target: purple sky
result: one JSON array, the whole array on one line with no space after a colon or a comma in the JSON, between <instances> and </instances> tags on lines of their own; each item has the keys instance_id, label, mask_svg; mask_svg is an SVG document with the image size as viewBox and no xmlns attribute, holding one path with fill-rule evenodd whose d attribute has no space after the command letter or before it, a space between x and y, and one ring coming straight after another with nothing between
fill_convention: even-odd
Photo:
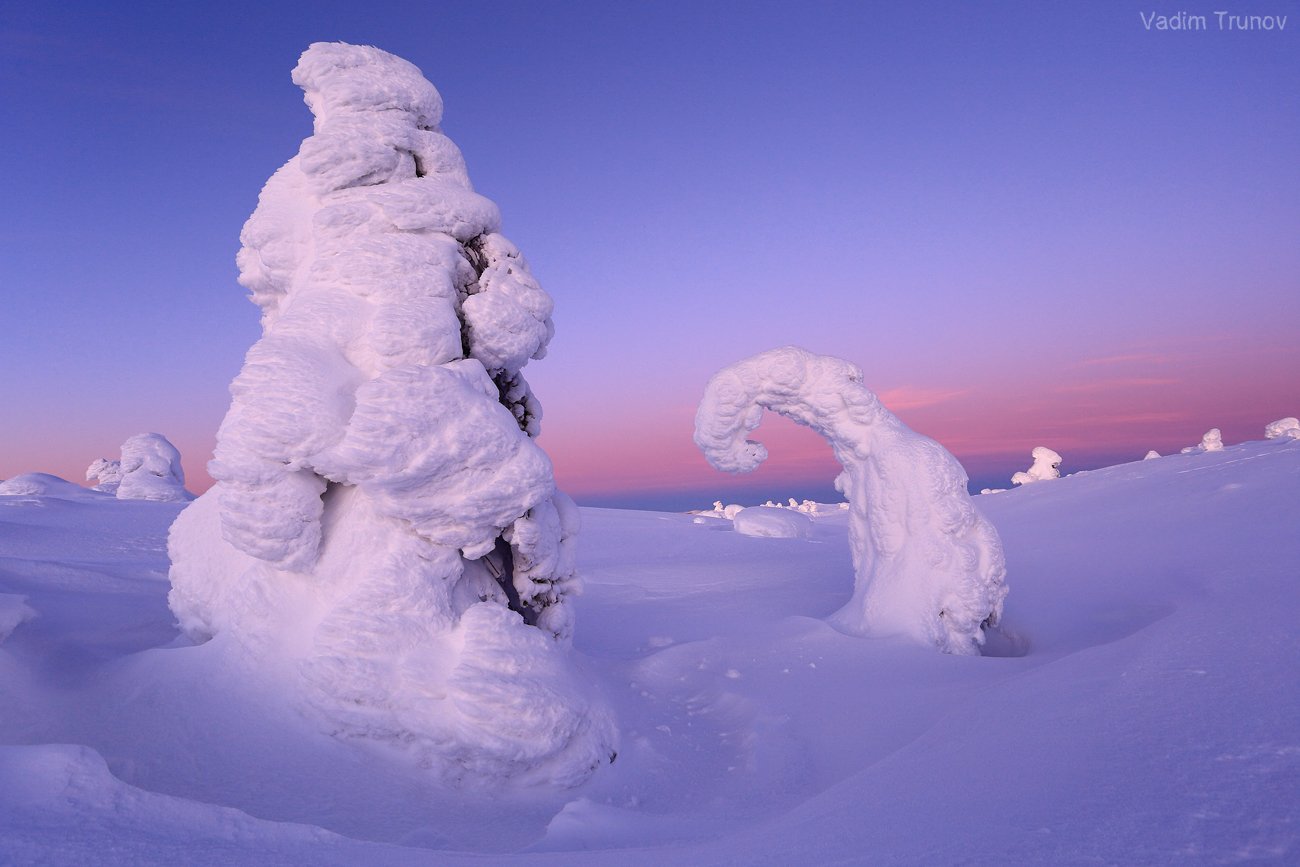
<instances>
[{"instance_id":1,"label":"purple sky","mask_svg":"<svg viewBox=\"0 0 1300 867\"><path fill-rule=\"evenodd\" d=\"M789 342L850 359L906 422L949 446L979 485L1003 485L1039 443L1063 453L1067 472L1176 449L1218 425L1228 442L1261 437L1264 423L1300 410L1300 3L1244 2L1233 11L1289 17L1284 31L1218 33L1212 9L1118 3L379 3L9 3L0 10L0 96L5 123L0 258L4 335L0 345L0 478L38 469L79 480L86 465L138 431L164 432L182 451L195 490L209 483L203 468L244 351L258 336L257 313L234 280L238 233L268 175L295 152L312 123L288 72L308 42L337 39L374 44L414 61L444 94L446 131L463 149L477 188L501 205L506 228L558 305L552 353L527 371L546 409L544 444L579 502L684 508L722 498L830 495L835 463L817 437L780 420L758 432L772 447L771 465L748 480L713 473L689 443L695 402L711 372L746 355ZM1148 32L1139 12L1208 14L1208 32Z\"/></svg>"}]
</instances>

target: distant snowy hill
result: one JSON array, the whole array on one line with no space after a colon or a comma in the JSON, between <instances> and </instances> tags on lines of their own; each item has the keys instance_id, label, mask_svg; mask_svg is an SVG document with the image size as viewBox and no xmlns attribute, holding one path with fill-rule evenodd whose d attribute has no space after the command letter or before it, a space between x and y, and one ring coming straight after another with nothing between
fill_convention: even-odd
<instances>
[{"instance_id":1,"label":"distant snowy hill","mask_svg":"<svg viewBox=\"0 0 1300 867\"><path fill-rule=\"evenodd\" d=\"M1297 863L1300 853L1300 439L1279 439L1127 464L975 498L1004 541L1008 570L1004 630L984 657L948 656L900 639L864 639L840 634L822 620L846 602L854 586L842 510L817 513L805 538L763 538L736 533L725 518L584 508L575 643L587 672L617 713L621 739L617 761L576 790L490 794L438 791L412 761L327 737L284 706L265 684L207 665L212 658L179 635L167 606L166 530L182 505L80 494L43 477L0 499L0 864L736 864Z\"/></svg>"}]
</instances>

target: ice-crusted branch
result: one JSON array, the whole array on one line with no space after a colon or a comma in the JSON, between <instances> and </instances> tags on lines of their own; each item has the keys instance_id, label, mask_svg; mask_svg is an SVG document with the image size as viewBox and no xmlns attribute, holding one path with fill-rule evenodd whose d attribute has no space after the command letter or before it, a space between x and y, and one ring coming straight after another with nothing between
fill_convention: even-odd
<instances>
[{"instance_id":1,"label":"ice-crusted branch","mask_svg":"<svg viewBox=\"0 0 1300 867\"><path fill-rule=\"evenodd\" d=\"M951 653L978 654L985 627L998 623L1006 593L1004 557L995 528L974 508L966 489L967 476L953 456L935 441L911 431L864 386L860 369L838 358L815 355L797 347L784 347L759 354L723 369L710 380L696 415L695 441L714 468L732 472L750 472L767 457L765 446L746 437L759 426L764 409L774 411L823 434L845 470L835 482L850 503L850 540L856 576L853 599L832 617L834 625L848 632L869 635L906 634Z\"/></svg>"}]
</instances>

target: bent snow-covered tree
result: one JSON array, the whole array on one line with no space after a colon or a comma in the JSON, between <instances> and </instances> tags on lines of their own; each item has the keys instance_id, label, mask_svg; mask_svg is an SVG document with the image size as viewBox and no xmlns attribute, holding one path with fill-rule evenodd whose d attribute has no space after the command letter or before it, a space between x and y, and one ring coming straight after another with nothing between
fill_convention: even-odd
<instances>
[{"instance_id":1,"label":"bent snow-covered tree","mask_svg":"<svg viewBox=\"0 0 1300 867\"><path fill-rule=\"evenodd\" d=\"M569 595L577 589L572 543L578 525L576 506L555 488L550 461L536 443L541 412L521 371L529 359L542 358L552 334L551 303L515 246L500 234L498 208L472 190L460 151L440 130L441 97L414 65L372 47L317 43L304 52L292 75L315 116L314 132L291 160L271 177L241 235L240 279L261 309L263 332L231 386L232 398L209 469L217 484L179 517L170 534L172 607L185 631L197 640L228 634L245 659L287 661L291 690L335 734L402 744L452 781L520 779L568 785L579 782L614 752L612 720L571 671Z\"/></svg>"},{"instance_id":2,"label":"bent snow-covered tree","mask_svg":"<svg viewBox=\"0 0 1300 867\"><path fill-rule=\"evenodd\" d=\"M1011 478L1011 484L1021 486L1032 483L1060 478L1059 466L1064 458L1053 450L1043 446L1038 446L1031 451L1032 465L1027 471L1016 472Z\"/></svg>"},{"instance_id":3,"label":"bent snow-covered tree","mask_svg":"<svg viewBox=\"0 0 1300 867\"><path fill-rule=\"evenodd\" d=\"M937 442L911 431L864 386L860 369L842 359L812 354L797 347L785 347L759 354L723 369L709 381L696 418L695 441L714 468L732 472L751 472L768 456L764 446L745 437L759 425L764 408L779 413L824 435L844 469L835 484L849 502L849 536L856 578L852 599L832 617L831 623L849 633L877 636L904 634L952 654L977 654L984 640L984 628L998 623L1006 593L1004 555L996 530L975 508L966 489L967 477L957 460Z\"/></svg>"}]
</instances>

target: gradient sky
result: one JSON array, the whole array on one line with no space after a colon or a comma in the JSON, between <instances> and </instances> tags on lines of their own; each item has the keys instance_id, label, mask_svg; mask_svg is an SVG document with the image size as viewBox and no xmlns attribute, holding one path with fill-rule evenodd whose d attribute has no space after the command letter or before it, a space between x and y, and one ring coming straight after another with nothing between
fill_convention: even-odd
<instances>
[{"instance_id":1,"label":"gradient sky","mask_svg":"<svg viewBox=\"0 0 1300 867\"><path fill-rule=\"evenodd\" d=\"M445 130L464 150L477 189L500 204L506 229L558 305L551 353L526 371L546 410L542 443L555 460L559 482L582 503L679 508L780 496L830 498L835 462L817 435L774 417L757 433L772 449L770 464L748 479L714 473L690 444L694 407L710 374L734 360L785 343L850 359L906 423L946 444L980 486L1005 484L1036 444L1057 449L1070 472L1190 446L1212 425L1230 442L1261 438L1263 424L1300 410L1300 2L1233 2L1232 12L1289 16L1283 32L1217 33L1211 4L558 2L9 3L0 8L0 96L6 143L0 154L0 324L0 478L37 469L80 481L85 466L136 432L161 431L182 450L192 490L211 483L204 469L243 354L259 334L257 311L234 280L238 233L265 181L311 131L311 117L288 73L310 41L371 43L414 61L445 97ZM1209 32L1148 32L1138 12L1209 14Z\"/></svg>"}]
</instances>

